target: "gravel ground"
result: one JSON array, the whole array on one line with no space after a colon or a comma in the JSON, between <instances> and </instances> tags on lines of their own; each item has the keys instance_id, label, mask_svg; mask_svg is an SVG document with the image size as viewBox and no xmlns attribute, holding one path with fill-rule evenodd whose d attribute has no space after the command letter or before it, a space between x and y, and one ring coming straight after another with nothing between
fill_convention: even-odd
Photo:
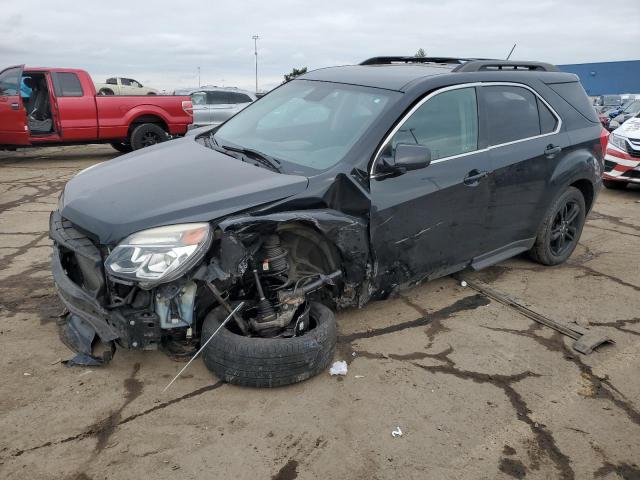
<instances>
[{"instance_id":1,"label":"gravel ground","mask_svg":"<svg viewBox=\"0 0 640 480\"><path fill-rule=\"evenodd\" d=\"M463 275L470 281L481 281L545 317L602 329L617 342L585 357L572 350L572 341L449 277L413 288L390 300L339 313L339 349L335 359L350 362L346 378L330 377L328 373L294 386L270 390L245 389L221 383L197 360L166 394L161 390L182 366L159 352L118 352L107 368L66 368L59 363L71 355L57 338L56 319L61 310L49 274L48 216L64 183L81 169L118 155L108 146L49 148L0 155L0 479L193 479L200 478L269 479L386 479L570 478L640 479L640 259L640 188L602 192L587 224L579 247L566 265L546 269L521 256L483 271ZM398 426L403 436L391 437Z\"/></svg>"}]
</instances>

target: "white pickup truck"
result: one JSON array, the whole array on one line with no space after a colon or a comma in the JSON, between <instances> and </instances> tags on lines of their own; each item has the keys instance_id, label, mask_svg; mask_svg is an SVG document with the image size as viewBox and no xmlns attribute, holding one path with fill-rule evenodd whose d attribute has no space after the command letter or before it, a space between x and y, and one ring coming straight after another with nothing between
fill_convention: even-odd
<instances>
[{"instance_id":1,"label":"white pickup truck","mask_svg":"<svg viewBox=\"0 0 640 480\"><path fill-rule=\"evenodd\" d=\"M107 79L105 83L96 83L95 86L98 95L155 95L159 94L157 90L149 87L145 87L139 82L133 79L120 77L113 77Z\"/></svg>"}]
</instances>

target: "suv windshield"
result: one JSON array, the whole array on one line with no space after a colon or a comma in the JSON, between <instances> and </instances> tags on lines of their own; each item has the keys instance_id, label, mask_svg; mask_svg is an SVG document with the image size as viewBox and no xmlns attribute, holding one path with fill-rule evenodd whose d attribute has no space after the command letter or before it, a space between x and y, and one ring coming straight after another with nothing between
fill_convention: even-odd
<instances>
[{"instance_id":1,"label":"suv windshield","mask_svg":"<svg viewBox=\"0 0 640 480\"><path fill-rule=\"evenodd\" d=\"M318 171L327 169L339 162L373 121L379 116L393 95L401 95L396 92L372 88L324 82L297 80L284 85L242 111L222 125L215 133L215 140L219 146L231 145L255 150L283 161L285 171L290 170L285 163Z\"/></svg>"}]
</instances>

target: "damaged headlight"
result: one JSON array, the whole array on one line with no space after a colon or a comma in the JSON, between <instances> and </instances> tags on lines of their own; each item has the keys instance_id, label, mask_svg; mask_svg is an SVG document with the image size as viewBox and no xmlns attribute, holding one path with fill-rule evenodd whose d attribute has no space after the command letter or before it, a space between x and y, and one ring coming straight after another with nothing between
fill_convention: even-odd
<instances>
[{"instance_id":1,"label":"damaged headlight","mask_svg":"<svg viewBox=\"0 0 640 480\"><path fill-rule=\"evenodd\" d=\"M208 223L193 223L161 227L145 230L131 235L118 244L108 257L105 263L108 272L111 276L125 280L139 282L141 286L149 288L158 284L172 281L179 277L201 260L210 246L212 237L211 229Z\"/></svg>"}]
</instances>

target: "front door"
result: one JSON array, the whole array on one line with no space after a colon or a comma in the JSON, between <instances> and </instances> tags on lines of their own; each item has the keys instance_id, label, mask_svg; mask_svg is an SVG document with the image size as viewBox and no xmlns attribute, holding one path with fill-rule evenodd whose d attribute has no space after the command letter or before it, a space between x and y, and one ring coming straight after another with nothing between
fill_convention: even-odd
<instances>
[{"instance_id":1,"label":"front door","mask_svg":"<svg viewBox=\"0 0 640 480\"><path fill-rule=\"evenodd\" d=\"M212 123L211 120L210 106L207 102L207 92L201 91L190 93L190 95L193 107L193 125L208 125Z\"/></svg>"},{"instance_id":2,"label":"front door","mask_svg":"<svg viewBox=\"0 0 640 480\"><path fill-rule=\"evenodd\" d=\"M0 145L29 145L29 133L27 125L27 116L25 107L21 95L21 85L23 66L12 66L0 72Z\"/></svg>"},{"instance_id":3,"label":"front door","mask_svg":"<svg viewBox=\"0 0 640 480\"><path fill-rule=\"evenodd\" d=\"M480 135L476 87L450 87L430 95L415 107L410 113L394 130L375 161L370 187L372 204L370 233L380 285L384 288L414 280L439 277L460 269L469 264L473 257L485 251L487 206L489 198L490 159ZM430 149L432 161L426 168L389 175L382 166L386 158L392 158L398 143L411 143L423 145Z\"/></svg>"}]
</instances>

